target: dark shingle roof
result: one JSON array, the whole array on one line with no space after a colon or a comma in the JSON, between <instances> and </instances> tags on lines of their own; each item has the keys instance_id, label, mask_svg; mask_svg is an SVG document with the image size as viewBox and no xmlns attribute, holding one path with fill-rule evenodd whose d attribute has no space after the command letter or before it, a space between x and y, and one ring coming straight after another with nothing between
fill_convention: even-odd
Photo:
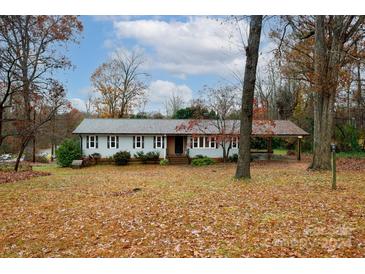
<instances>
[{"instance_id":1,"label":"dark shingle roof","mask_svg":"<svg viewBox=\"0 0 365 274\"><path fill-rule=\"evenodd\" d=\"M218 134L219 132L215 125L216 122L212 120L200 120L156 119L84 119L79 126L75 129L73 133L78 134L197 134L201 133L208 134ZM253 135L258 136L304 136L309 134L289 120L255 120L253 123ZM226 121L230 126L226 127L235 129L229 133L239 133L239 121L235 120Z\"/></svg>"}]
</instances>

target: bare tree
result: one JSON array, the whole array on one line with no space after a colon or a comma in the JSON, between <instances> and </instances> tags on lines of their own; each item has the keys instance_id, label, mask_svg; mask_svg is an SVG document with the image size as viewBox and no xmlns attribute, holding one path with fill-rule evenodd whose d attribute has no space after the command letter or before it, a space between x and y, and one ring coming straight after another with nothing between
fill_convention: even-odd
<instances>
[{"instance_id":1,"label":"bare tree","mask_svg":"<svg viewBox=\"0 0 365 274\"><path fill-rule=\"evenodd\" d=\"M69 68L71 64L68 60L62 53L59 46L64 45L70 41L77 42L76 37L82 30L82 25L76 16L0 16L0 40L2 45L8 49L8 55L15 59L13 77L19 82L21 87L19 93L17 104L22 105L22 112L21 119L17 123L17 134L23 136L20 151L22 154L30 139L35 139L35 131L29 128L38 129L35 125L34 117L36 102L43 101L42 97L47 97L51 94L44 93L50 91L49 87L54 85L54 81L51 77L53 72L58 69ZM26 132L31 133L33 136L24 136Z\"/></svg>"},{"instance_id":2,"label":"bare tree","mask_svg":"<svg viewBox=\"0 0 365 274\"><path fill-rule=\"evenodd\" d=\"M0 42L0 90L0 147L6 138L15 134L14 131L12 134L9 130L5 133L5 127L11 122L15 119L6 114L11 112L12 103L13 97L19 91L21 87L19 81L14 77L15 71L15 65L17 61L17 58L11 55L8 50L4 49L2 43Z\"/></svg>"},{"instance_id":3,"label":"bare tree","mask_svg":"<svg viewBox=\"0 0 365 274\"><path fill-rule=\"evenodd\" d=\"M240 128L240 140L239 157L235 176L238 178L250 178L250 167L251 155L250 151L252 130L253 108L253 104L256 76L256 72L260 42L262 22L262 16L250 16L250 28L247 47L246 48L246 61L244 79L242 85L242 100L241 105Z\"/></svg>"},{"instance_id":4,"label":"bare tree","mask_svg":"<svg viewBox=\"0 0 365 274\"><path fill-rule=\"evenodd\" d=\"M166 115L169 117L174 117L177 111L184 107L185 103L182 97L178 95L176 91L173 91L172 95L165 101L165 105Z\"/></svg>"},{"instance_id":5,"label":"bare tree","mask_svg":"<svg viewBox=\"0 0 365 274\"><path fill-rule=\"evenodd\" d=\"M215 118L211 122L212 126L217 129L218 133L215 137L216 137L216 141L222 149L223 153L223 159L225 163L228 159L230 150L232 146L232 138L237 136L237 131L239 124L236 120L231 120L230 118L232 114L236 113L239 108L239 104L237 98L239 98L240 93L239 89L235 86L229 85L221 86L215 88L206 88L206 98L207 106L209 110L215 112Z\"/></svg>"},{"instance_id":6,"label":"bare tree","mask_svg":"<svg viewBox=\"0 0 365 274\"><path fill-rule=\"evenodd\" d=\"M120 118L124 117L142 102L141 98L145 96L145 92L147 87L143 79L147 74L140 71L144 61L143 55L135 50L130 53L121 50L116 52L110 60L98 67L91 77L92 82L96 92L100 93L101 97L96 100L96 108L100 115L103 115L109 117Z\"/></svg>"},{"instance_id":7,"label":"bare tree","mask_svg":"<svg viewBox=\"0 0 365 274\"><path fill-rule=\"evenodd\" d=\"M207 111L209 111L210 119L201 119L203 117L193 118L186 123L179 125L177 129L179 131L194 132L193 138L202 135L208 135L211 141L210 143L208 138L205 142L207 146L207 141L210 144L215 144L215 147L222 147L222 158L225 163L228 159L229 153L232 147L232 138L238 138L237 130L239 126L239 122L236 120L231 120L230 117L237 112L239 104L237 99L240 92L235 86L229 85L222 85L214 88L206 87L203 92L203 97L199 101L199 105ZM208 113L204 114L208 116Z\"/></svg>"},{"instance_id":8,"label":"bare tree","mask_svg":"<svg viewBox=\"0 0 365 274\"><path fill-rule=\"evenodd\" d=\"M64 88L57 81L53 81L49 86L47 91L43 91L43 96L39 96L32 100L31 111L35 118L31 124L29 124L27 119L20 119L18 118L15 124L17 129L17 134L21 140L21 145L15 165L15 171L18 171L20 161L25 149L30 141L34 138L35 134L47 123L53 119L59 109L67 104L66 96ZM39 113L36 117L35 113Z\"/></svg>"},{"instance_id":9,"label":"bare tree","mask_svg":"<svg viewBox=\"0 0 365 274\"><path fill-rule=\"evenodd\" d=\"M94 100L95 100L90 92L89 94L88 92L87 97L85 101L85 105L86 115L88 117L92 115L93 111Z\"/></svg>"}]
</instances>

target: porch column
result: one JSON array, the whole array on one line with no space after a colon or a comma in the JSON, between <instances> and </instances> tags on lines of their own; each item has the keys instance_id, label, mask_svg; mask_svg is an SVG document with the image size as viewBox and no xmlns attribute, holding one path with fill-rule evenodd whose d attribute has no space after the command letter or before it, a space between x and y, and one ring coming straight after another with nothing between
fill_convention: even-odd
<instances>
[{"instance_id":1,"label":"porch column","mask_svg":"<svg viewBox=\"0 0 365 274\"><path fill-rule=\"evenodd\" d=\"M167 141L166 134L163 136L164 140L164 159L166 159L167 153Z\"/></svg>"},{"instance_id":2,"label":"porch column","mask_svg":"<svg viewBox=\"0 0 365 274\"><path fill-rule=\"evenodd\" d=\"M189 154L191 146L191 136L189 135L187 136L186 147L186 153L188 157L189 155Z\"/></svg>"},{"instance_id":3,"label":"porch column","mask_svg":"<svg viewBox=\"0 0 365 274\"><path fill-rule=\"evenodd\" d=\"M268 156L268 160L271 160L272 148L272 137L269 137L267 141L267 148Z\"/></svg>"},{"instance_id":4,"label":"porch column","mask_svg":"<svg viewBox=\"0 0 365 274\"><path fill-rule=\"evenodd\" d=\"M297 143L297 160L300 161L301 159L301 142L302 136L298 136Z\"/></svg>"}]
</instances>

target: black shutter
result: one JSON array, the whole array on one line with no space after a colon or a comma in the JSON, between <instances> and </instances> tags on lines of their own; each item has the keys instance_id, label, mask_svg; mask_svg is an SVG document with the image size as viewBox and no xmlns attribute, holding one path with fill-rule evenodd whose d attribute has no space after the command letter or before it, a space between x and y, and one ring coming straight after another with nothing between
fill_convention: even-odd
<instances>
[{"instance_id":1,"label":"black shutter","mask_svg":"<svg viewBox=\"0 0 365 274\"><path fill-rule=\"evenodd\" d=\"M109 150L110 146L110 136L107 136L107 147Z\"/></svg>"},{"instance_id":2,"label":"black shutter","mask_svg":"<svg viewBox=\"0 0 365 274\"><path fill-rule=\"evenodd\" d=\"M162 136L162 147L164 150L165 146L164 147L165 140L165 136Z\"/></svg>"},{"instance_id":3,"label":"black shutter","mask_svg":"<svg viewBox=\"0 0 365 274\"><path fill-rule=\"evenodd\" d=\"M142 136L142 149L144 149L144 136Z\"/></svg>"},{"instance_id":4,"label":"black shutter","mask_svg":"<svg viewBox=\"0 0 365 274\"><path fill-rule=\"evenodd\" d=\"M116 147L118 150L119 146L119 136L116 136Z\"/></svg>"},{"instance_id":5,"label":"black shutter","mask_svg":"<svg viewBox=\"0 0 365 274\"><path fill-rule=\"evenodd\" d=\"M154 136L153 139L153 147L155 150L156 146L156 136Z\"/></svg>"},{"instance_id":6,"label":"black shutter","mask_svg":"<svg viewBox=\"0 0 365 274\"><path fill-rule=\"evenodd\" d=\"M80 136L80 147L81 153L82 155L83 145L83 139L81 135ZM52 157L55 155L51 155ZM53 147L53 144L52 145Z\"/></svg>"},{"instance_id":7,"label":"black shutter","mask_svg":"<svg viewBox=\"0 0 365 274\"><path fill-rule=\"evenodd\" d=\"M98 148L98 136L95 136L96 142L96 146L94 147Z\"/></svg>"},{"instance_id":8,"label":"black shutter","mask_svg":"<svg viewBox=\"0 0 365 274\"><path fill-rule=\"evenodd\" d=\"M193 137L190 137L190 148L193 148L193 141L194 141Z\"/></svg>"},{"instance_id":9,"label":"black shutter","mask_svg":"<svg viewBox=\"0 0 365 274\"><path fill-rule=\"evenodd\" d=\"M86 136L86 148L89 148L89 136Z\"/></svg>"},{"instance_id":10,"label":"black shutter","mask_svg":"<svg viewBox=\"0 0 365 274\"><path fill-rule=\"evenodd\" d=\"M133 149L135 149L135 136L133 136Z\"/></svg>"}]
</instances>

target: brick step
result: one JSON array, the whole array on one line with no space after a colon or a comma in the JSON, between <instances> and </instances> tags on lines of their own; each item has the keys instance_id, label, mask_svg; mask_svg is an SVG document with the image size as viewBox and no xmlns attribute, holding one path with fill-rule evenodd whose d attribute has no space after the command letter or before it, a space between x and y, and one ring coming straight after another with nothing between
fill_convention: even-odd
<instances>
[{"instance_id":1,"label":"brick step","mask_svg":"<svg viewBox=\"0 0 365 274\"><path fill-rule=\"evenodd\" d=\"M170 155L169 157L168 155L168 159L170 164L177 164L175 165L182 164L189 164L189 160L187 156L185 155Z\"/></svg>"},{"instance_id":2,"label":"brick step","mask_svg":"<svg viewBox=\"0 0 365 274\"><path fill-rule=\"evenodd\" d=\"M169 162L169 164L174 165L187 165L190 163L186 162Z\"/></svg>"}]
</instances>

